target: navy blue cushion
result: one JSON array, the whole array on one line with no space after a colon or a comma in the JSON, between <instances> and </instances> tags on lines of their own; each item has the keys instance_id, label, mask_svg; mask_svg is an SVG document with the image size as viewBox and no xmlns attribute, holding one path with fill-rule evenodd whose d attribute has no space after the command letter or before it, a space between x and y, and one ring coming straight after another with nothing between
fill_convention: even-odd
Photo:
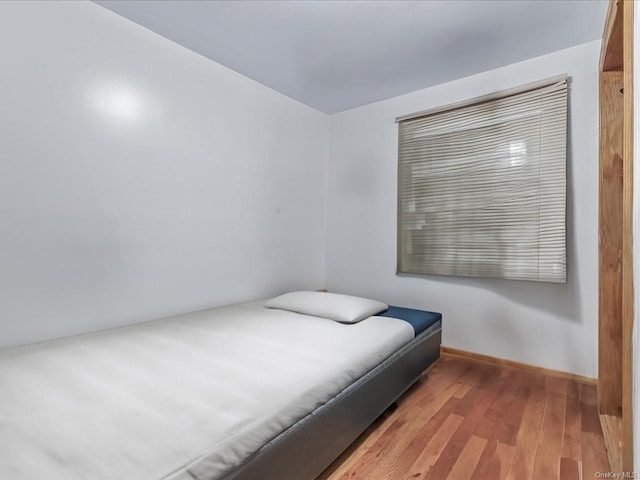
<instances>
[{"instance_id":1,"label":"navy blue cushion","mask_svg":"<svg viewBox=\"0 0 640 480\"><path fill-rule=\"evenodd\" d=\"M381 316L395 318L408 322L414 329L416 336L428 328L436 322L442 319L442 314L435 312L414 309L390 305L388 310L376 315Z\"/></svg>"}]
</instances>

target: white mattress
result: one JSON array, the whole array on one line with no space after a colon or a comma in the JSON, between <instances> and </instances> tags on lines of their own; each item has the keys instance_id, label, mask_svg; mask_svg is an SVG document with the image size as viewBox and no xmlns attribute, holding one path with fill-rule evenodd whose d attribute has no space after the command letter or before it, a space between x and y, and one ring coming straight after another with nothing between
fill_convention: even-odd
<instances>
[{"instance_id":1,"label":"white mattress","mask_svg":"<svg viewBox=\"0 0 640 480\"><path fill-rule=\"evenodd\" d=\"M190 476L200 479L219 479L284 429L316 409L414 337L410 324L385 317L372 317L354 325L344 325L330 320L262 308L262 302L252 302L81 336L0 351L0 480L86 479L138 480Z\"/></svg>"}]
</instances>

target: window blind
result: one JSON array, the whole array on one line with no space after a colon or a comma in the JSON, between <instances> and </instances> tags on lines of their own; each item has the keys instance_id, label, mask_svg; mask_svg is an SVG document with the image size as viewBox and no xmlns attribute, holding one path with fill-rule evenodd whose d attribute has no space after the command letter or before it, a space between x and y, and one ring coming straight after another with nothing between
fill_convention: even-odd
<instances>
[{"instance_id":1,"label":"window blind","mask_svg":"<svg viewBox=\"0 0 640 480\"><path fill-rule=\"evenodd\" d=\"M566 283L566 153L567 83L564 75L561 80L489 98L429 114L399 119L398 193L398 273L488 277Z\"/></svg>"}]
</instances>

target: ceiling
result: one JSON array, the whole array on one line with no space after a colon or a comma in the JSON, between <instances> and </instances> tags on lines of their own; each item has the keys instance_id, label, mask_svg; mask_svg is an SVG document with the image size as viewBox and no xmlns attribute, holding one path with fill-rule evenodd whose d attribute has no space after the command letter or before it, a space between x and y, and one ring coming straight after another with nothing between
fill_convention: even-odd
<instances>
[{"instance_id":1,"label":"ceiling","mask_svg":"<svg viewBox=\"0 0 640 480\"><path fill-rule=\"evenodd\" d=\"M467 76L602 38L608 0L417 0L413 1L393 0L350 1L344 0L217 0L213 1L165 0L96 0L99 4L155 32L292 98L326 113L334 113Z\"/></svg>"}]
</instances>

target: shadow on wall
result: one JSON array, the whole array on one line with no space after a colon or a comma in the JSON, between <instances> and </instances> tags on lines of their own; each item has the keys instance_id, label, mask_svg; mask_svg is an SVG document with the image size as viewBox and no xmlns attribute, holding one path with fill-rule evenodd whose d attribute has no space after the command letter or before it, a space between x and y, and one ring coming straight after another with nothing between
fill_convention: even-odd
<instances>
[{"instance_id":1,"label":"shadow on wall","mask_svg":"<svg viewBox=\"0 0 640 480\"><path fill-rule=\"evenodd\" d=\"M522 305L546 312L557 317L576 323L582 323L578 284L578 280L574 273L569 273L567 284L561 284L508 280L489 278L435 276L424 276L409 274L398 275L405 278L427 279L441 283L462 286L491 291L504 298Z\"/></svg>"},{"instance_id":2,"label":"shadow on wall","mask_svg":"<svg viewBox=\"0 0 640 480\"><path fill-rule=\"evenodd\" d=\"M555 329L548 334L554 338L541 337L535 343L535 353L532 353L530 335L520 326L512 321L504 310L496 306L487 310L483 323L487 331L500 332L500 355L505 358L516 359L525 363L556 369L562 364L561 370L588 376L593 376L589 363L581 353L584 349L581 344L583 340L563 329ZM485 353L492 355L492 350L486 350Z\"/></svg>"}]
</instances>

